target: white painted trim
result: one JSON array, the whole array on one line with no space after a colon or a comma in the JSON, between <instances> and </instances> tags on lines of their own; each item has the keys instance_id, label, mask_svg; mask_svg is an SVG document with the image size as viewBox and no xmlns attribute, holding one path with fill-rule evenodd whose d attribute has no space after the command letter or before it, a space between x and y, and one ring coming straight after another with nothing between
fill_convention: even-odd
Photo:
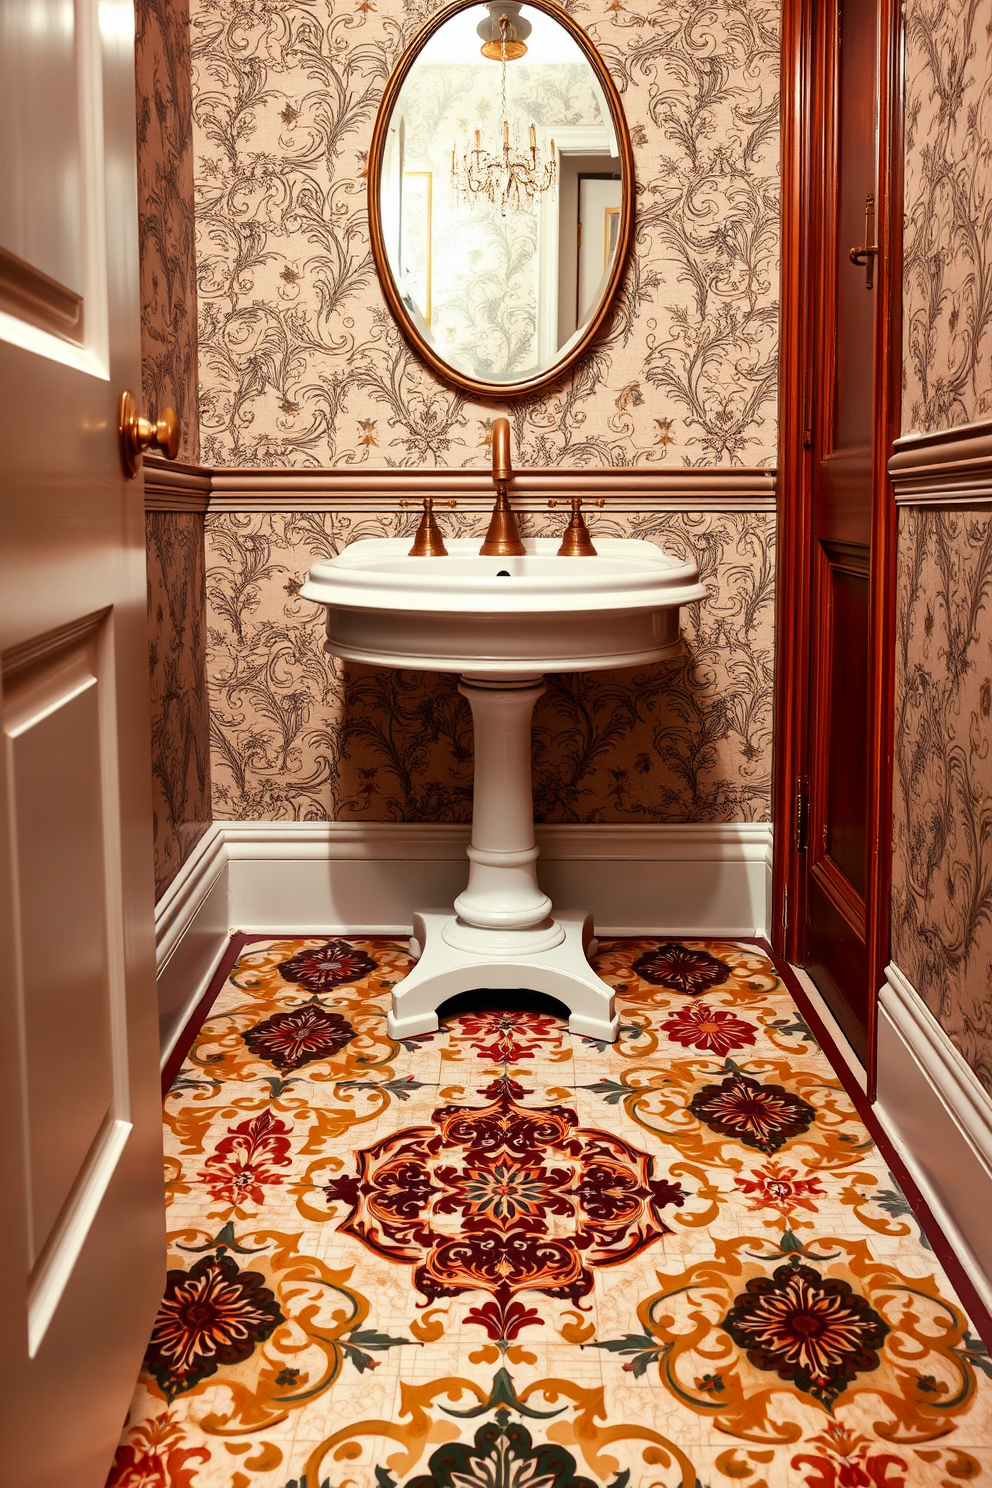
<instances>
[{"instance_id":1,"label":"white painted trim","mask_svg":"<svg viewBox=\"0 0 992 1488\"><path fill-rule=\"evenodd\" d=\"M214 883L223 871L228 861L228 850L223 823L214 823L200 840L156 905L155 911L156 965L160 972L179 942Z\"/></svg>"},{"instance_id":2,"label":"white painted trim","mask_svg":"<svg viewBox=\"0 0 992 1488\"><path fill-rule=\"evenodd\" d=\"M984 1304L992 1309L992 1232L987 1219L992 1210L992 1102L968 1065L901 970L892 963L886 969L886 982L879 994L877 1098L874 1109L946 1237L960 1259Z\"/></svg>"},{"instance_id":3,"label":"white painted trim","mask_svg":"<svg viewBox=\"0 0 992 1488\"><path fill-rule=\"evenodd\" d=\"M224 831L215 823L204 835L156 906L156 957L161 1059L164 1066L191 1014L205 992L223 956L230 937L228 849Z\"/></svg>"},{"instance_id":4,"label":"white painted trim","mask_svg":"<svg viewBox=\"0 0 992 1488\"><path fill-rule=\"evenodd\" d=\"M469 840L470 825L455 823L432 824L379 822L216 821L211 831L225 841L229 860L279 858L326 860L329 853L335 860L368 859L399 861L461 859ZM542 859L577 859L601 861L745 861L765 864L771 861L771 825L766 822L733 822L713 824L537 824L535 829Z\"/></svg>"},{"instance_id":5,"label":"white painted trim","mask_svg":"<svg viewBox=\"0 0 992 1488\"><path fill-rule=\"evenodd\" d=\"M159 902L156 918L163 1058L167 1058L182 1027L208 985L231 933L408 933L415 909L450 904L466 882L469 826L453 824L357 823L235 821L214 823ZM558 906L591 907L601 934L767 936L772 832L769 822L692 825L554 825L537 827L542 879Z\"/></svg>"},{"instance_id":6,"label":"white painted trim","mask_svg":"<svg viewBox=\"0 0 992 1488\"><path fill-rule=\"evenodd\" d=\"M905 1042L920 1056L931 1082L947 1108L951 1111L978 1159L992 1178L992 1101L964 1058L910 982L893 962L886 967L886 984L880 991L880 1001Z\"/></svg>"},{"instance_id":7,"label":"white painted trim","mask_svg":"<svg viewBox=\"0 0 992 1488\"><path fill-rule=\"evenodd\" d=\"M466 886L468 826L446 824L230 822L223 825L231 866L231 928L248 931L405 933L416 909L448 904ZM771 826L765 822L711 825L556 825L537 827L542 881L557 905L590 907L603 934L767 934L767 869L771 848ZM333 871L338 863L350 865L346 874Z\"/></svg>"}]
</instances>

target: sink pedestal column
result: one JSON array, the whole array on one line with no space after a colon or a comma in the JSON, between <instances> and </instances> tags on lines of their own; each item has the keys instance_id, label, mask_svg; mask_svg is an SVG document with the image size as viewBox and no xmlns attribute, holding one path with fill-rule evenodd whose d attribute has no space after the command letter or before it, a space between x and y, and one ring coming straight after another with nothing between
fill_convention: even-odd
<instances>
[{"instance_id":1,"label":"sink pedestal column","mask_svg":"<svg viewBox=\"0 0 992 1488\"><path fill-rule=\"evenodd\" d=\"M470 863L468 888L454 901L457 917L442 932L447 945L463 950L494 954L504 949L543 951L561 943L565 931L549 916L553 904L537 883L536 862L539 852L534 835L532 790L531 725L534 704L545 689L542 676L510 680L463 677L458 689L471 705L475 745L472 835L467 852Z\"/></svg>"},{"instance_id":2,"label":"sink pedestal column","mask_svg":"<svg viewBox=\"0 0 992 1488\"><path fill-rule=\"evenodd\" d=\"M595 951L591 913L570 910L551 917L552 904L537 882L531 775L531 722L534 704L545 688L542 676L499 678L465 675L458 686L472 708L475 743L475 770L469 882L451 910L426 910L416 913L411 947L419 963L394 990L388 1026L391 1037L412 1037L438 1028L437 1006L458 993L479 989L528 989L552 995L570 1008L569 1028L596 1039L616 1040L617 1026L612 989L595 974L586 958Z\"/></svg>"}]
</instances>

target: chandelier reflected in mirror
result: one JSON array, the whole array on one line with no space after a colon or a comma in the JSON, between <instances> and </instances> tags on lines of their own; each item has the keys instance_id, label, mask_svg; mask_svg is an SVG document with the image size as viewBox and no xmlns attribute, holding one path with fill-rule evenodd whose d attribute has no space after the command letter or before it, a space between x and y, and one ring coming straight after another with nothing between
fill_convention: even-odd
<instances>
[{"instance_id":1,"label":"chandelier reflected in mirror","mask_svg":"<svg viewBox=\"0 0 992 1488\"><path fill-rule=\"evenodd\" d=\"M557 187L557 166L554 140L550 139L546 149L539 141L534 123L530 123L527 144L523 142L518 121L510 119L507 103L507 63L526 54L526 39L533 27L520 13L520 4L494 0L487 7L490 16L478 25L483 55L500 63L500 108L495 133L485 127L475 128L472 138L451 149L451 188L456 199L468 205L483 198L504 213L530 206Z\"/></svg>"}]
</instances>

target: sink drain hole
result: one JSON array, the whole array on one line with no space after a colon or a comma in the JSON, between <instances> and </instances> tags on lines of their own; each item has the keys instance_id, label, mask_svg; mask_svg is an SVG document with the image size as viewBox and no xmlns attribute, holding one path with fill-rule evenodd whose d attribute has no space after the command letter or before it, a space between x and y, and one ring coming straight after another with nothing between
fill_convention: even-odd
<instances>
[{"instance_id":1,"label":"sink drain hole","mask_svg":"<svg viewBox=\"0 0 992 1488\"><path fill-rule=\"evenodd\" d=\"M501 570L495 575L498 577L511 577L509 571L505 570Z\"/></svg>"}]
</instances>

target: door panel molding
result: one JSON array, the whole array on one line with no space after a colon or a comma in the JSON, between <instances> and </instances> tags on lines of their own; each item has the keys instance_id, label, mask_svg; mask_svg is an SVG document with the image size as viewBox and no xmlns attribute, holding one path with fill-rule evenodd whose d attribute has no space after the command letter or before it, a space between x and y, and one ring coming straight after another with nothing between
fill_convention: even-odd
<instances>
[{"instance_id":1,"label":"door panel molding","mask_svg":"<svg viewBox=\"0 0 992 1488\"><path fill-rule=\"evenodd\" d=\"M83 296L0 246L0 309L15 317L23 319L43 330L76 342L83 340Z\"/></svg>"},{"instance_id":2,"label":"door panel molding","mask_svg":"<svg viewBox=\"0 0 992 1488\"><path fill-rule=\"evenodd\" d=\"M863 937L866 925L866 916L863 901L852 889L847 879L830 858L824 858L810 868L810 875L816 886L830 901L833 907L856 933Z\"/></svg>"},{"instance_id":3,"label":"door panel molding","mask_svg":"<svg viewBox=\"0 0 992 1488\"><path fill-rule=\"evenodd\" d=\"M107 607L7 649L0 662L5 775L12 805L4 849L13 886L12 973L25 1077L26 1159L28 1166L28 1344L30 1358L36 1356L131 1132L127 1075L124 953L120 885L118 794L111 607ZM36 912L50 895L58 905L59 935L40 936ZM90 1056L73 1079L79 1046L86 1042ZM94 1060L93 1040L100 1037L102 1058ZM34 803L32 819L23 820L24 804ZM31 777L41 769L44 777L31 785Z\"/></svg>"},{"instance_id":4,"label":"door panel molding","mask_svg":"<svg viewBox=\"0 0 992 1488\"><path fill-rule=\"evenodd\" d=\"M825 252L822 273L814 270L827 229L836 226L835 207L822 185L836 176L823 144L836 138L837 81L831 57L825 57L823 13L816 0L798 0L784 9L782 47L783 251L780 374L780 435L778 495L779 568L777 590L776 756L772 802L776 848L773 876L772 944L779 955L803 965L809 890L823 895L826 902L847 901L830 871L819 865L815 885L809 872L811 856L799 837L803 781L809 777L809 678L814 584L813 451L818 442L822 453L833 449L834 409L816 406L817 387L832 386L835 348L827 344L818 369L812 343L817 310L835 304L836 267ZM883 0L879 10L881 75L876 202L878 241L875 335L877 377L874 401L870 605L868 861L865 931L871 986L879 988L888 956L891 883L891 745L893 724L895 507L885 465L898 432L901 353L902 33L898 0ZM869 1023L866 1055L869 1092L874 1091L874 994L869 990Z\"/></svg>"}]
</instances>

